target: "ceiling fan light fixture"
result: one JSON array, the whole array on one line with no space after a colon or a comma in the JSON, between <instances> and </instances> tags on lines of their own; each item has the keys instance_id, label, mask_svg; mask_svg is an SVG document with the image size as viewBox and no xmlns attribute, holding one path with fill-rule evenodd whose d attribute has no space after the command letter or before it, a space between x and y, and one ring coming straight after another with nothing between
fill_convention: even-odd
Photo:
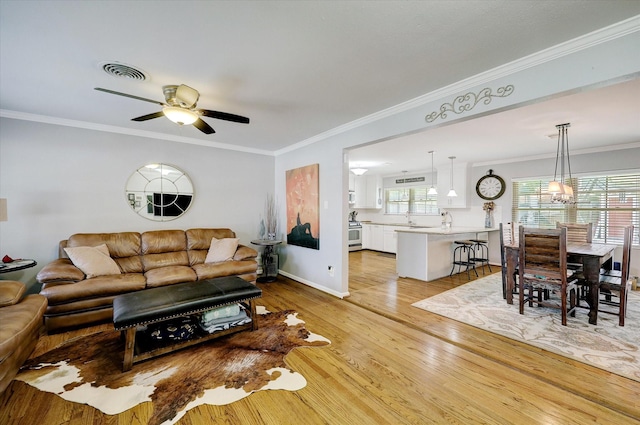
<instances>
[{"instance_id":1,"label":"ceiling fan light fixture","mask_svg":"<svg viewBox=\"0 0 640 425\"><path fill-rule=\"evenodd\" d=\"M180 125L191 125L199 118L198 114L190 110L178 107L168 106L163 108L163 112L166 117L170 120Z\"/></svg>"}]
</instances>

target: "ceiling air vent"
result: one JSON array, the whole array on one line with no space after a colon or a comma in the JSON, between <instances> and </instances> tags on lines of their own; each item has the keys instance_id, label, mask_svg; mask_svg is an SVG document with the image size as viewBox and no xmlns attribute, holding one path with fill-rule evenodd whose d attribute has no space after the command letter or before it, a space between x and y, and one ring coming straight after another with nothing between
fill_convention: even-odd
<instances>
[{"instance_id":1,"label":"ceiling air vent","mask_svg":"<svg viewBox=\"0 0 640 425\"><path fill-rule=\"evenodd\" d=\"M121 63L115 62L106 62L100 64L101 68L108 74L115 77L122 78L126 78L140 81L144 81L148 78L145 72L132 66Z\"/></svg>"}]
</instances>

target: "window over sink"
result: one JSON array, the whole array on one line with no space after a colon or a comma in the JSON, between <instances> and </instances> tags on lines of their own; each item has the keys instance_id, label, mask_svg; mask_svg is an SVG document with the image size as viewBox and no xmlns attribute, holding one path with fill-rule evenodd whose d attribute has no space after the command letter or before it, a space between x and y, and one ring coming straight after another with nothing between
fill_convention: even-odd
<instances>
[{"instance_id":1,"label":"window over sink","mask_svg":"<svg viewBox=\"0 0 640 425\"><path fill-rule=\"evenodd\" d=\"M385 214L405 215L407 211L414 215L438 215L437 199L437 195L427 195L428 186L416 186L401 188L385 189Z\"/></svg>"}]
</instances>

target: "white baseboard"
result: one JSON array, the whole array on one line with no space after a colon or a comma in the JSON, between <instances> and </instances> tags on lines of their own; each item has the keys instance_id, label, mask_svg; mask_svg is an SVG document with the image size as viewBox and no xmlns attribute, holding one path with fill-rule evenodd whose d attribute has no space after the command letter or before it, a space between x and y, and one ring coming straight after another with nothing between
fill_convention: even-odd
<instances>
[{"instance_id":1,"label":"white baseboard","mask_svg":"<svg viewBox=\"0 0 640 425\"><path fill-rule=\"evenodd\" d=\"M313 288L329 294L342 299L350 295L349 291L344 293L335 291L322 285L317 284L287 272L279 270L279 274L280 274L291 279L304 284Z\"/></svg>"}]
</instances>

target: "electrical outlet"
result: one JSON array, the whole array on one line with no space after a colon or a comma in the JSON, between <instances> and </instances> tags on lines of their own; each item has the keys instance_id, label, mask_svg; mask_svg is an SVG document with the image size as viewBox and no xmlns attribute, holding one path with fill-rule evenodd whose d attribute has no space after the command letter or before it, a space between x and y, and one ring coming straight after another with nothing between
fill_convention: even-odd
<instances>
[{"instance_id":1,"label":"electrical outlet","mask_svg":"<svg viewBox=\"0 0 640 425\"><path fill-rule=\"evenodd\" d=\"M332 278L334 275L334 267L332 266L328 266L328 273Z\"/></svg>"}]
</instances>

